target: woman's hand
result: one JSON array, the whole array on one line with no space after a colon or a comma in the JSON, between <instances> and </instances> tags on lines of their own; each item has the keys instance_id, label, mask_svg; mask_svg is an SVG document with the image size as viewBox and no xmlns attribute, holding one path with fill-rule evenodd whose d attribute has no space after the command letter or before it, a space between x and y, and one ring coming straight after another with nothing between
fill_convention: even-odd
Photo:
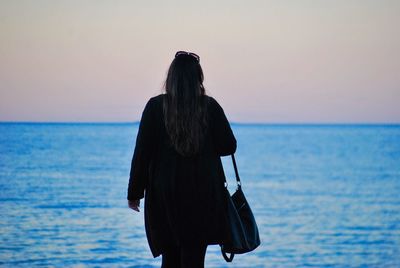
<instances>
[{"instance_id":1,"label":"woman's hand","mask_svg":"<svg viewBox=\"0 0 400 268\"><path fill-rule=\"evenodd\" d=\"M140 212L139 208L140 204L140 199L136 200L128 200L128 204L129 208L130 208L135 211Z\"/></svg>"}]
</instances>

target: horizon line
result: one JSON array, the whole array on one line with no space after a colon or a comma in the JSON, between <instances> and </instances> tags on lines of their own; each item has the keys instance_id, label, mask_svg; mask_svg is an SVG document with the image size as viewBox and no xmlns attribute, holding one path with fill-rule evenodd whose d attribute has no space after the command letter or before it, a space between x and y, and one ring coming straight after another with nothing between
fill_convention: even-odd
<instances>
[{"instance_id":1,"label":"horizon line","mask_svg":"<svg viewBox=\"0 0 400 268\"><path fill-rule=\"evenodd\" d=\"M395 126L400 125L400 122L243 122L231 121L230 124L233 125L344 125L342 126L349 125L382 125L380 126L390 125ZM0 124L100 124L129 124L136 125L140 123L140 121L0 121Z\"/></svg>"}]
</instances>

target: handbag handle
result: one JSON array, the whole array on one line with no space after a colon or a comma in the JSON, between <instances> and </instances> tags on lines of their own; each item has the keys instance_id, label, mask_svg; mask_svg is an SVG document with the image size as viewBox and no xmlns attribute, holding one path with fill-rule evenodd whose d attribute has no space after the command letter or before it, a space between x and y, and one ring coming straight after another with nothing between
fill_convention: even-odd
<instances>
[{"instance_id":1,"label":"handbag handle","mask_svg":"<svg viewBox=\"0 0 400 268\"><path fill-rule=\"evenodd\" d=\"M235 154L231 154L231 157L235 173L235 175L238 189L239 188L241 188L241 181L240 179L238 170L236 162L234 155ZM226 188L228 184L225 178L225 186Z\"/></svg>"}]
</instances>

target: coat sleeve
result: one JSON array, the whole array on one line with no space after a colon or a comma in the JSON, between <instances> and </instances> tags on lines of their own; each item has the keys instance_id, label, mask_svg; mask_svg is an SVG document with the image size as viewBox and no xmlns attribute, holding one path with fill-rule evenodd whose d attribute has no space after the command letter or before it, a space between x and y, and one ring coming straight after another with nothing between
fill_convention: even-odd
<instances>
[{"instance_id":1,"label":"coat sleeve","mask_svg":"<svg viewBox=\"0 0 400 268\"><path fill-rule=\"evenodd\" d=\"M144 192L148 181L149 173L149 167L153 153L154 149L154 144L156 141L154 127L154 120L152 108L151 98L147 103L142 114L140 122L134 151L131 163L130 175L129 180L127 195L127 200L135 200L140 199L144 197Z\"/></svg>"},{"instance_id":2,"label":"coat sleeve","mask_svg":"<svg viewBox=\"0 0 400 268\"><path fill-rule=\"evenodd\" d=\"M220 156L224 156L232 154L236 151L237 146L237 142L230 125L222 107L218 103L215 99L211 99L213 104L212 125L212 133L214 142L214 146L218 155Z\"/></svg>"}]
</instances>

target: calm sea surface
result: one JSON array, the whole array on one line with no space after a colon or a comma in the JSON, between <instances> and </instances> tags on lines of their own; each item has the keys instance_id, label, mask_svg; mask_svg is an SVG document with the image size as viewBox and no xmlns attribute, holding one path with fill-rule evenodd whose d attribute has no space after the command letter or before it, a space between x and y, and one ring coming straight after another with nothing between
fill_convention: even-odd
<instances>
[{"instance_id":1,"label":"calm sea surface","mask_svg":"<svg viewBox=\"0 0 400 268\"><path fill-rule=\"evenodd\" d=\"M206 258L206 267L400 267L400 125L366 125L234 125L233 129L238 141L236 157L244 191L253 210L261 233L262 245L250 254L236 256L232 264L225 264L217 246L209 246ZM129 170L138 124L24 124L0 123L0 267L160 267L160 258L153 259L148 247L143 224L143 212L138 214L127 208L126 193ZM230 189L234 191L234 178L229 156L222 159L230 184Z\"/></svg>"}]
</instances>

